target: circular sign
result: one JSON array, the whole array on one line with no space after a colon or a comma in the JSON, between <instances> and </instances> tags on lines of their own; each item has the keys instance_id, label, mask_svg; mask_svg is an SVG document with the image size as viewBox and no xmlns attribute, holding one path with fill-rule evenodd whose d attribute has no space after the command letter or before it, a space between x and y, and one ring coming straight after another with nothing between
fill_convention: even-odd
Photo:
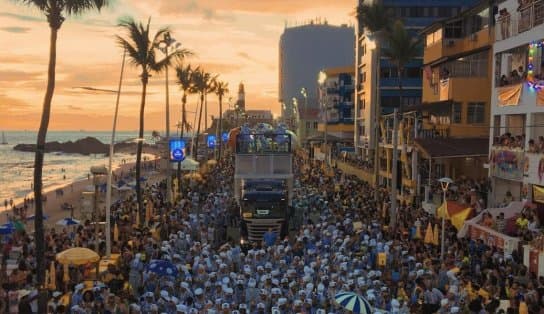
<instances>
[{"instance_id":1,"label":"circular sign","mask_svg":"<svg viewBox=\"0 0 544 314\"><path fill-rule=\"evenodd\" d=\"M183 161L184 157L185 157L183 152L182 149L176 148L178 149L174 149L172 152L173 159L177 161Z\"/></svg>"}]
</instances>

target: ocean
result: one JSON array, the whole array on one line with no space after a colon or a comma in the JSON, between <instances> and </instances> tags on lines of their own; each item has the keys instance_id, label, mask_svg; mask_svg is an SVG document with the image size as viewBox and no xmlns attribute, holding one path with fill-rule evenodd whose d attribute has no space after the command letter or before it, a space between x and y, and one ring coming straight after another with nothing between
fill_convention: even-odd
<instances>
[{"instance_id":1,"label":"ocean","mask_svg":"<svg viewBox=\"0 0 544 314\"><path fill-rule=\"evenodd\" d=\"M2 204L4 199L18 199L23 198L32 192L31 185L33 181L34 153L30 152L21 152L13 150L14 145L21 144L36 144L37 131L4 131L8 145L0 145L0 200ZM86 178L91 166L108 165L108 158L103 155L93 155L87 156L76 154L46 153L44 158L43 179L44 190L48 191L56 187L65 185ZM111 140L111 132L105 131L101 132L79 131L48 131L46 142L55 141L63 142L73 141L90 136L96 138L104 143L109 144ZM127 163L135 162L137 156L125 154L115 154L113 162L114 169L124 159ZM116 143L137 137L138 131L116 132ZM150 133L146 132L145 138L150 138Z\"/></svg>"}]
</instances>

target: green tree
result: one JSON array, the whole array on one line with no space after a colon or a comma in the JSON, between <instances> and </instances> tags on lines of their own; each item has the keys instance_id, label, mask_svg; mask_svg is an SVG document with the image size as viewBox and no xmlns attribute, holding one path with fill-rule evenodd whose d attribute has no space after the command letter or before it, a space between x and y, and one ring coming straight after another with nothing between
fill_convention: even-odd
<instances>
[{"instance_id":1,"label":"green tree","mask_svg":"<svg viewBox=\"0 0 544 314\"><path fill-rule=\"evenodd\" d=\"M46 17L50 30L50 40L47 85L42 107L42 114L37 139L37 148L35 153L34 170L35 222L36 264L36 273L37 285L40 289L40 296L38 300L38 312L45 313L47 309L47 296L43 288L45 280L45 245L43 219L42 182L45 143L50 117L52 99L54 94L56 71L56 57L57 36L66 16L80 15L87 11L98 10L107 5L108 0L18 0L18 2L35 7L41 11Z\"/></svg>"},{"instance_id":2,"label":"green tree","mask_svg":"<svg viewBox=\"0 0 544 314\"><path fill-rule=\"evenodd\" d=\"M177 79L176 82L180 87L183 92L182 100L181 123L181 137L185 136L184 135L184 131L191 131L191 126L187 119L186 102L187 104L187 95L192 87L193 85L193 74L194 70L191 67L191 65L182 66L181 64L176 67L176 75Z\"/></svg>"},{"instance_id":3,"label":"green tree","mask_svg":"<svg viewBox=\"0 0 544 314\"><path fill-rule=\"evenodd\" d=\"M228 83L221 81L220 82L217 78L213 81L215 82L214 91L217 96L218 96L219 106L219 121L218 119L219 124L218 126L219 134L217 135L219 139L219 149L218 160L221 161L222 153L222 136L223 130L222 119L223 121L222 114L222 101L224 96L229 93Z\"/></svg>"},{"instance_id":4,"label":"green tree","mask_svg":"<svg viewBox=\"0 0 544 314\"><path fill-rule=\"evenodd\" d=\"M170 33L170 29L166 27L160 29L152 36L150 36L150 18L146 25L138 23L131 18L127 18L118 25L127 33L127 37L116 36L118 44L127 51L129 58L129 63L141 69L140 79L142 84L139 121L139 139L137 148L136 171L136 189L138 208L138 213L140 216L140 221L144 223L144 211L142 199L141 180L141 162L144 133L144 118L147 88L148 83L152 73L159 73L166 69L171 64L172 60L183 58L185 51L181 50L177 50L169 54L158 62L156 51L161 41L165 34Z\"/></svg>"}]
</instances>

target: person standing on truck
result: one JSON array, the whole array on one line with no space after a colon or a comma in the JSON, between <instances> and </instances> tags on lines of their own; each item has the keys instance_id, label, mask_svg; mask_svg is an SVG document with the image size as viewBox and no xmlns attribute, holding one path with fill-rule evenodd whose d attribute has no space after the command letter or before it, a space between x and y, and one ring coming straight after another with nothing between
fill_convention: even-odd
<instances>
[{"instance_id":1,"label":"person standing on truck","mask_svg":"<svg viewBox=\"0 0 544 314\"><path fill-rule=\"evenodd\" d=\"M273 230L272 228L269 228L267 232L264 234L263 238L266 246L269 247L274 245L277 239L277 235Z\"/></svg>"}]
</instances>

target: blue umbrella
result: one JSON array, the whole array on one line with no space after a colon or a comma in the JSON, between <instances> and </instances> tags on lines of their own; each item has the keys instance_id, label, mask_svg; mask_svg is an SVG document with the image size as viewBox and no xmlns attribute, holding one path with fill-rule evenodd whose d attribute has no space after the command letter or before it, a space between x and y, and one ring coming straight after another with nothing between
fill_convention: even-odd
<instances>
[{"instance_id":1,"label":"blue umbrella","mask_svg":"<svg viewBox=\"0 0 544 314\"><path fill-rule=\"evenodd\" d=\"M80 221L69 217L67 217L57 221L56 225L68 226L79 225L80 223Z\"/></svg>"},{"instance_id":2,"label":"blue umbrella","mask_svg":"<svg viewBox=\"0 0 544 314\"><path fill-rule=\"evenodd\" d=\"M147 271L155 273L160 276L168 276L177 277L178 273L178 269L169 261L163 260L151 260L149 264L147 265L146 269Z\"/></svg>"},{"instance_id":3,"label":"blue umbrella","mask_svg":"<svg viewBox=\"0 0 544 314\"><path fill-rule=\"evenodd\" d=\"M340 305L345 308L345 309L354 313L367 314L372 314L372 308L368 301L362 297L354 293L350 292L341 292L335 295L335 301Z\"/></svg>"},{"instance_id":4,"label":"blue umbrella","mask_svg":"<svg viewBox=\"0 0 544 314\"><path fill-rule=\"evenodd\" d=\"M15 230L15 229L8 227L10 226L3 225L1 226L0 227L0 235L5 235L12 234Z\"/></svg>"},{"instance_id":5,"label":"blue umbrella","mask_svg":"<svg viewBox=\"0 0 544 314\"><path fill-rule=\"evenodd\" d=\"M26 217L27 222L28 221L33 220L35 219L35 215L31 215L31 216ZM43 219L46 220L48 219L48 216L47 215L43 215Z\"/></svg>"}]
</instances>

